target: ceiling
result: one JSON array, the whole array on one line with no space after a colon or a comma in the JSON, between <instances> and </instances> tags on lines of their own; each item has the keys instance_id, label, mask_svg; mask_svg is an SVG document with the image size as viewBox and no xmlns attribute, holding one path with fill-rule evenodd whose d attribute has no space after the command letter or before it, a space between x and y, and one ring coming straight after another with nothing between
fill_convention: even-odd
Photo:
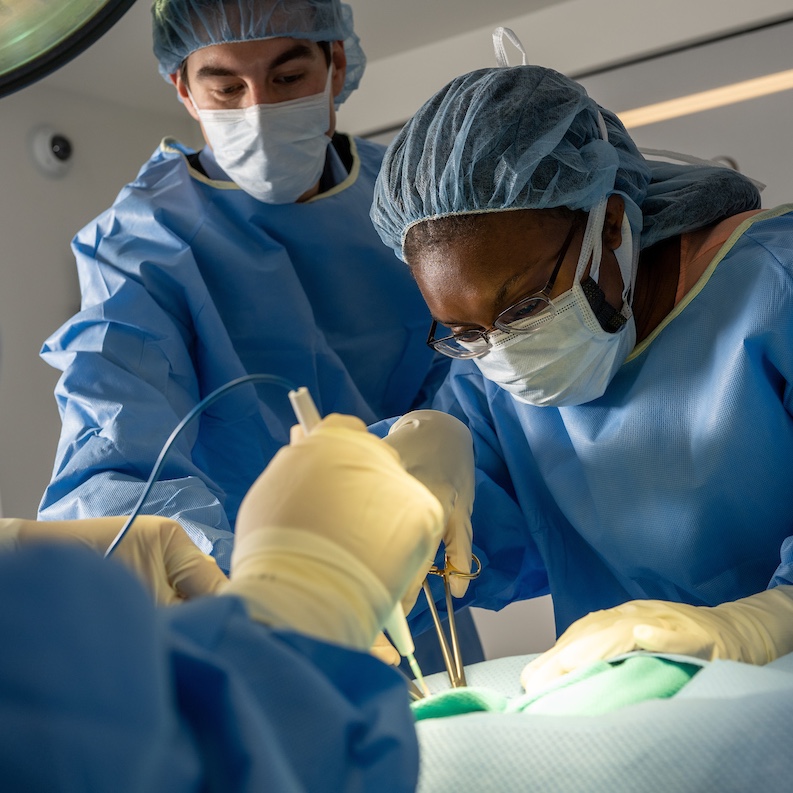
<instances>
[{"instance_id":1,"label":"ceiling","mask_svg":"<svg viewBox=\"0 0 793 793\"><path fill-rule=\"evenodd\" d=\"M94 97L156 112L182 113L171 88L159 76L151 49L150 0L137 0L130 10L102 39L63 68L41 81L42 85L89 94ZM355 27L369 60L373 61L489 25L496 26L516 17L565 1L563 0L407 0L348 0L354 11Z\"/></svg>"}]
</instances>

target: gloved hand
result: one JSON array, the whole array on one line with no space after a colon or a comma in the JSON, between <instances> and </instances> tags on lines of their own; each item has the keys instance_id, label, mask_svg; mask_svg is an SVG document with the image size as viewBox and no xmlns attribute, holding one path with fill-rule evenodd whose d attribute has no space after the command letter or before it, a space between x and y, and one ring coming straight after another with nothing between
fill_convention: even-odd
<instances>
[{"instance_id":1,"label":"gloved hand","mask_svg":"<svg viewBox=\"0 0 793 793\"><path fill-rule=\"evenodd\" d=\"M253 618L276 627L283 627L362 650L369 650L392 609L439 542L442 531L442 509L436 498L404 469L396 452L366 430L365 423L351 416L331 415L322 420L307 437L294 432L290 444L279 451L243 499L237 518L230 581L224 592L244 597Z\"/></svg>"},{"instance_id":2,"label":"gloved hand","mask_svg":"<svg viewBox=\"0 0 793 793\"><path fill-rule=\"evenodd\" d=\"M401 655L382 631L376 637L372 645L369 650L371 654L388 665L397 666L401 663Z\"/></svg>"},{"instance_id":3,"label":"gloved hand","mask_svg":"<svg viewBox=\"0 0 793 793\"><path fill-rule=\"evenodd\" d=\"M552 648L527 665L521 675L521 682L528 693L539 693L559 677L596 660L607 660L618 655L636 650L692 656L707 660L726 659L761 665L793 650L793 586L780 586L740 600L709 607L654 600L634 600L614 608L594 612L578 620L567 629Z\"/></svg>"},{"instance_id":4,"label":"gloved hand","mask_svg":"<svg viewBox=\"0 0 793 793\"><path fill-rule=\"evenodd\" d=\"M168 605L201 595L213 593L228 581L214 560L200 551L178 523L166 518L150 515L139 515L111 556L132 571L150 591L159 605ZM124 516L58 521L39 521L16 519L0 519L0 543L20 545L36 541L59 541L76 542L91 548L101 555L105 552L126 521Z\"/></svg>"},{"instance_id":5,"label":"gloved hand","mask_svg":"<svg viewBox=\"0 0 793 793\"><path fill-rule=\"evenodd\" d=\"M406 414L393 424L384 442L398 451L406 470L426 486L439 499L444 511L444 527L443 540L449 561L457 570L467 573L471 571L472 537L471 516L474 498L475 482L473 445L470 432L464 424L451 415L436 410L417 410ZM429 558L427 564L420 570L409 588L403 603L407 614L414 604L433 559ZM469 580L453 576L449 578L452 595L461 598L468 588Z\"/></svg>"}]
</instances>

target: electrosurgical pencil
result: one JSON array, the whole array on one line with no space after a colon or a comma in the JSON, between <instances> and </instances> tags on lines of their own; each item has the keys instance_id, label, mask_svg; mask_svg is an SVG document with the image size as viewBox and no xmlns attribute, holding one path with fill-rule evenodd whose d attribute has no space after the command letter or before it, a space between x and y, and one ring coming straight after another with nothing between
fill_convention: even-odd
<instances>
[{"instance_id":1,"label":"electrosurgical pencil","mask_svg":"<svg viewBox=\"0 0 793 793\"><path fill-rule=\"evenodd\" d=\"M401 603L397 603L385 623L384 628L400 655L406 658L411 669L425 696L429 697L430 693L414 655L415 647Z\"/></svg>"},{"instance_id":2,"label":"electrosurgical pencil","mask_svg":"<svg viewBox=\"0 0 793 793\"><path fill-rule=\"evenodd\" d=\"M415 648L409 629L402 605L398 602L385 622L384 628L400 655L405 657L425 696L430 696L429 690L414 656ZM298 389L289 391L288 395L298 422L306 434L310 433L320 421L320 416L311 395L306 387L299 387Z\"/></svg>"}]
</instances>

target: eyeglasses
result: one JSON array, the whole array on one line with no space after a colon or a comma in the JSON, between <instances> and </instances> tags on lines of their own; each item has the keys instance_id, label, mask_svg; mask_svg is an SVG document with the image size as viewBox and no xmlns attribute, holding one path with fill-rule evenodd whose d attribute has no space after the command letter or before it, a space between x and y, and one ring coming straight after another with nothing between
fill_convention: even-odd
<instances>
[{"instance_id":1,"label":"eyeglasses","mask_svg":"<svg viewBox=\"0 0 793 793\"><path fill-rule=\"evenodd\" d=\"M558 256L555 266L548 281L541 291L520 300L500 313L489 330L469 330L436 339L435 334L438 324L437 320L433 320L426 342L428 346L449 357L460 359L469 359L481 357L491 348L490 335L494 329L512 333L530 333L536 329L540 323L534 322L525 327L525 320L542 318L549 320L555 316L555 308L549 296L571 243L578 224L574 222L569 231Z\"/></svg>"}]
</instances>

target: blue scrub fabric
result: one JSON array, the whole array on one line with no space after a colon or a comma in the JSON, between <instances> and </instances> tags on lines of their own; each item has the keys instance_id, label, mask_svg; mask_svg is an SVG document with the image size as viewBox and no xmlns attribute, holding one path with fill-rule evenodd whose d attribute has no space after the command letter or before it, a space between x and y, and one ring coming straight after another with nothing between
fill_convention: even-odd
<instances>
[{"instance_id":1,"label":"blue scrub fabric","mask_svg":"<svg viewBox=\"0 0 793 793\"><path fill-rule=\"evenodd\" d=\"M108 210L78 233L73 242L82 292L82 310L45 341L41 356L63 372L55 392L63 424L52 478L40 505L40 519L50 520L130 513L163 445L175 426L202 397L229 381L249 373L273 373L309 389L322 416L335 411L359 416L368 423L426 405L449 367L424 345L430 315L409 272L380 241L367 215L384 147L344 136L349 141L353 164L345 180L304 204L264 205L223 178L209 178L189 163L190 150L167 138ZM234 522L241 498L287 437L295 418L283 387L250 385L224 396L190 426L172 451L143 511L179 519L196 543L227 570Z\"/></svg>"},{"instance_id":2,"label":"blue scrub fabric","mask_svg":"<svg viewBox=\"0 0 793 793\"><path fill-rule=\"evenodd\" d=\"M693 289L649 338L635 349L601 398L578 407L537 407L522 403L483 377L472 361L456 361L433 406L455 414L470 426L474 440L478 480L473 515L474 549L484 568L460 603L498 609L513 601L552 593L558 633L587 613L641 597L710 606L754 594L773 584L793 583L793 510L793 245L793 205L758 214L740 226L727 241ZM418 631L430 623L421 598L411 620Z\"/></svg>"},{"instance_id":3,"label":"blue scrub fabric","mask_svg":"<svg viewBox=\"0 0 793 793\"><path fill-rule=\"evenodd\" d=\"M248 618L241 600L229 597L204 598L182 606L156 609L137 581L115 561L105 561L86 550L62 545L43 545L0 555L0 708L0 763L3 791L99 791L164 793L270 791L413 791L418 775L418 748L405 683L396 672L371 656L294 634L274 632Z\"/></svg>"}]
</instances>

